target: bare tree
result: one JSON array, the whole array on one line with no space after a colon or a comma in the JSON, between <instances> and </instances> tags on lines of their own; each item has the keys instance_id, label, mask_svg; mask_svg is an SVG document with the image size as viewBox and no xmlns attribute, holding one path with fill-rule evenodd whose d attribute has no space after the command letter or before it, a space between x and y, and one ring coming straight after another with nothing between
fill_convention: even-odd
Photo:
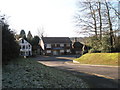
<instances>
[{"instance_id":1,"label":"bare tree","mask_svg":"<svg viewBox=\"0 0 120 90\"><path fill-rule=\"evenodd\" d=\"M97 40L101 42L101 46L102 44L102 36L103 38L106 34L109 37L111 49L114 48L115 44L115 34L120 32L118 27L120 26L117 26L120 18L120 14L118 10L117 10L118 8L116 4L116 3L109 1L110 2L105 1L107 0L101 1L98 0L93 2L86 0L86 2L79 2L79 10L75 18L76 20L76 26L77 26L82 30L77 32L81 33L79 34L84 33L90 33L90 34L95 36ZM99 34L99 38L98 36Z\"/></svg>"},{"instance_id":2,"label":"bare tree","mask_svg":"<svg viewBox=\"0 0 120 90\"><path fill-rule=\"evenodd\" d=\"M97 6L99 18L99 23L100 35L100 40L102 40L102 21L101 8L101 2L98 1L97 3L99 4Z\"/></svg>"},{"instance_id":3,"label":"bare tree","mask_svg":"<svg viewBox=\"0 0 120 90\"><path fill-rule=\"evenodd\" d=\"M96 13L96 9L95 11L93 4L92 6L91 2L88 2L89 7L91 15L93 20L95 33L96 39L97 37L97 26Z\"/></svg>"},{"instance_id":4,"label":"bare tree","mask_svg":"<svg viewBox=\"0 0 120 90\"><path fill-rule=\"evenodd\" d=\"M43 27L41 27L37 29L37 32L40 39L43 37L46 37L47 36L45 32Z\"/></svg>"},{"instance_id":5,"label":"bare tree","mask_svg":"<svg viewBox=\"0 0 120 90\"><path fill-rule=\"evenodd\" d=\"M86 0L86 2L80 2L79 3L80 9L78 13L75 17L76 21L76 26L77 26L81 29L83 29L79 32L82 33L90 33L90 35L95 35L96 39L98 36L98 14L97 9L98 9L96 4L98 3L94 2L87 2L88 1Z\"/></svg>"},{"instance_id":6,"label":"bare tree","mask_svg":"<svg viewBox=\"0 0 120 90\"><path fill-rule=\"evenodd\" d=\"M76 26L77 26L81 29L83 29L79 32L82 33L91 33L95 35L96 36L98 36L99 33L100 37L100 41L102 38L102 33L106 32L109 33L109 27L110 29L111 30L113 30L110 32L114 32L113 29L114 26L112 26L116 24L116 20L115 22L117 15L118 17L119 12L117 12L116 8L112 7L111 9L112 4L109 3L111 2L102 1L101 3L99 0L95 2L91 2L87 0L85 1L87 2L79 2L79 10L75 17L76 21L75 24L76 22ZM113 13L117 13L116 15ZM112 9L114 10L111 10Z\"/></svg>"}]
</instances>

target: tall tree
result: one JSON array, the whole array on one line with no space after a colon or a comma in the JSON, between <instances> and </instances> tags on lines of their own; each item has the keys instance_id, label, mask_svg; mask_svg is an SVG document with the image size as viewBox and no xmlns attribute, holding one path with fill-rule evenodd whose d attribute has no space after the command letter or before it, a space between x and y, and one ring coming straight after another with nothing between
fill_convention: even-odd
<instances>
[{"instance_id":1,"label":"tall tree","mask_svg":"<svg viewBox=\"0 0 120 90\"><path fill-rule=\"evenodd\" d=\"M47 35L45 32L43 27L41 27L37 29L37 32L40 39L42 38L40 37L46 37Z\"/></svg>"},{"instance_id":2,"label":"tall tree","mask_svg":"<svg viewBox=\"0 0 120 90\"><path fill-rule=\"evenodd\" d=\"M97 26L96 13L96 9L95 11L93 4L92 6L91 2L88 2L89 7L91 16L93 20L94 30L96 39L98 36L97 30Z\"/></svg>"},{"instance_id":3,"label":"tall tree","mask_svg":"<svg viewBox=\"0 0 120 90\"><path fill-rule=\"evenodd\" d=\"M34 38L32 40L31 45L32 43L32 48L33 54L36 54L37 53L37 49L40 47L39 42L40 38L38 36L34 36Z\"/></svg>"},{"instance_id":4,"label":"tall tree","mask_svg":"<svg viewBox=\"0 0 120 90\"><path fill-rule=\"evenodd\" d=\"M3 16L2 20L0 17L0 21L2 21L2 60L3 64L6 63L14 58L17 58L19 54L19 46L17 42L15 41L14 34L9 28L9 25L4 22L4 18L5 19Z\"/></svg>"},{"instance_id":5,"label":"tall tree","mask_svg":"<svg viewBox=\"0 0 120 90\"><path fill-rule=\"evenodd\" d=\"M80 6L79 9L78 13L76 17L76 25L81 29L80 34L87 33L91 33L89 34L91 37L93 33L94 37L94 38L98 37L96 38L98 39L91 39L95 41L92 41L92 45L96 47L97 48L102 47L104 43L101 42L103 42L102 38L105 37L108 39L108 42L110 39L110 44L109 44L111 48L111 52L112 50L115 46L115 33L117 33L120 31L115 27L119 27L115 25L119 22L115 22L118 21L120 13L117 10L118 8L112 6L116 6L116 3L110 2L111 1L107 2L106 1L106 0L103 1L99 1L99 0L95 2L90 1L86 0L86 2L80 2L79 5ZM106 36L107 34L108 36L108 37ZM103 39L106 40L105 38ZM98 36L99 34L99 38Z\"/></svg>"},{"instance_id":6,"label":"tall tree","mask_svg":"<svg viewBox=\"0 0 120 90\"><path fill-rule=\"evenodd\" d=\"M34 38L32 40L32 46L37 46L39 43L40 38L38 36L34 36Z\"/></svg>"},{"instance_id":7,"label":"tall tree","mask_svg":"<svg viewBox=\"0 0 120 90\"><path fill-rule=\"evenodd\" d=\"M98 2L98 7L97 5L98 9L99 19L100 29L99 27L100 31L100 40L102 40L102 21L101 8L101 2Z\"/></svg>"},{"instance_id":8,"label":"tall tree","mask_svg":"<svg viewBox=\"0 0 120 90\"><path fill-rule=\"evenodd\" d=\"M98 37L98 33L97 26L98 22L97 17L97 8L96 3L92 2L89 2L86 0L86 2L79 2L79 9L77 15L76 14L75 19L76 27L77 25L80 30L80 32L79 30L80 34L95 35L96 39Z\"/></svg>"},{"instance_id":9,"label":"tall tree","mask_svg":"<svg viewBox=\"0 0 120 90\"><path fill-rule=\"evenodd\" d=\"M113 36L114 38L113 31L112 24L110 16L110 10L107 2L106 1L106 0L105 1L106 9L108 20L109 27L110 33L110 40L111 50L113 47Z\"/></svg>"},{"instance_id":10,"label":"tall tree","mask_svg":"<svg viewBox=\"0 0 120 90\"><path fill-rule=\"evenodd\" d=\"M27 40L30 44L33 38L31 32L29 31L27 35Z\"/></svg>"},{"instance_id":11,"label":"tall tree","mask_svg":"<svg viewBox=\"0 0 120 90\"><path fill-rule=\"evenodd\" d=\"M26 34L24 30L21 30L20 33L20 37L26 39Z\"/></svg>"}]
</instances>

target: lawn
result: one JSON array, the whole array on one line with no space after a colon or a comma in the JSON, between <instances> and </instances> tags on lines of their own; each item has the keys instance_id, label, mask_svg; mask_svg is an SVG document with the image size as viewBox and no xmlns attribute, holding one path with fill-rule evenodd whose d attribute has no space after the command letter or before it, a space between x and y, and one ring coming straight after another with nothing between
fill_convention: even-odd
<instances>
[{"instance_id":1,"label":"lawn","mask_svg":"<svg viewBox=\"0 0 120 90\"><path fill-rule=\"evenodd\" d=\"M49 67L39 63L36 61L30 58L25 58L27 59L22 58L18 58L20 59L16 59L13 63L13 61L8 63L10 64L6 65L4 65L2 69L2 76L3 74L2 81L2 88L87 88L89 87L81 78L74 75L70 73L63 71L61 71L55 68Z\"/></svg>"},{"instance_id":2,"label":"lawn","mask_svg":"<svg viewBox=\"0 0 120 90\"><path fill-rule=\"evenodd\" d=\"M92 64L105 65L113 65L118 66L119 65L120 66L118 63L118 60L120 60L120 53L89 53L85 54L82 56L76 59L73 60L80 62L78 63L83 64Z\"/></svg>"}]
</instances>

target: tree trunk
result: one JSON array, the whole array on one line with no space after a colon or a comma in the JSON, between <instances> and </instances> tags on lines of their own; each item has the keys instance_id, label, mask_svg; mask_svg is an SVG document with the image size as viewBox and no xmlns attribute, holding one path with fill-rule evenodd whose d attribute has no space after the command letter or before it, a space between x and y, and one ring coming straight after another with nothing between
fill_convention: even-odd
<instances>
[{"instance_id":1,"label":"tree trunk","mask_svg":"<svg viewBox=\"0 0 120 90\"><path fill-rule=\"evenodd\" d=\"M95 36L97 39L97 24L96 21L97 23L96 19L96 15L94 10L91 4L91 2L89 2L91 14L94 21L94 26L95 32Z\"/></svg>"},{"instance_id":2,"label":"tree trunk","mask_svg":"<svg viewBox=\"0 0 120 90\"><path fill-rule=\"evenodd\" d=\"M101 3L99 1L99 10L98 8L99 15L100 27L100 41L102 38L102 24L101 11Z\"/></svg>"},{"instance_id":3,"label":"tree trunk","mask_svg":"<svg viewBox=\"0 0 120 90\"><path fill-rule=\"evenodd\" d=\"M106 1L105 3L107 11L108 21L110 31L109 35L110 33L110 39L111 49L113 49L113 39L114 37L113 32L112 25L110 17L110 13L109 9L108 4Z\"/></svg>"}]
</instances>

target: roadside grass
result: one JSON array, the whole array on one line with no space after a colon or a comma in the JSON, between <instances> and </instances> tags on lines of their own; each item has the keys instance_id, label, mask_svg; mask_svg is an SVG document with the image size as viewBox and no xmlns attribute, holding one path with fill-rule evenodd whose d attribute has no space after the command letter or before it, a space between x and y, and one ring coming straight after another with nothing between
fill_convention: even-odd
<instances>
[{"instance_id":1,"label":"roadside grass","mask_svg":"<svg viewBox=\"0 0 120 90\"><path fill-rule=\"evenodd\" d=\"M6 65L3 65L2 70L2 88L87 88L89 87L81 78L69 73L50 67L44 65L39 63L31 58L25 58L27 59L21 58L19 58L14 61L10 62Z\"/></svg>"},{"instance_id":2,"label":"roadside grass","mask_svg":"<svg viewBox=\"0 0 120 90\"><path fill-rule=\"evenodd\" d=\"M85 54L82 56L76 59L73 60L77 61L81 64L90 64L103 65L111 65L120 66L118 59L119 61L120 59L120 53L89 53Z\"/></svg>"}]
</instances>

